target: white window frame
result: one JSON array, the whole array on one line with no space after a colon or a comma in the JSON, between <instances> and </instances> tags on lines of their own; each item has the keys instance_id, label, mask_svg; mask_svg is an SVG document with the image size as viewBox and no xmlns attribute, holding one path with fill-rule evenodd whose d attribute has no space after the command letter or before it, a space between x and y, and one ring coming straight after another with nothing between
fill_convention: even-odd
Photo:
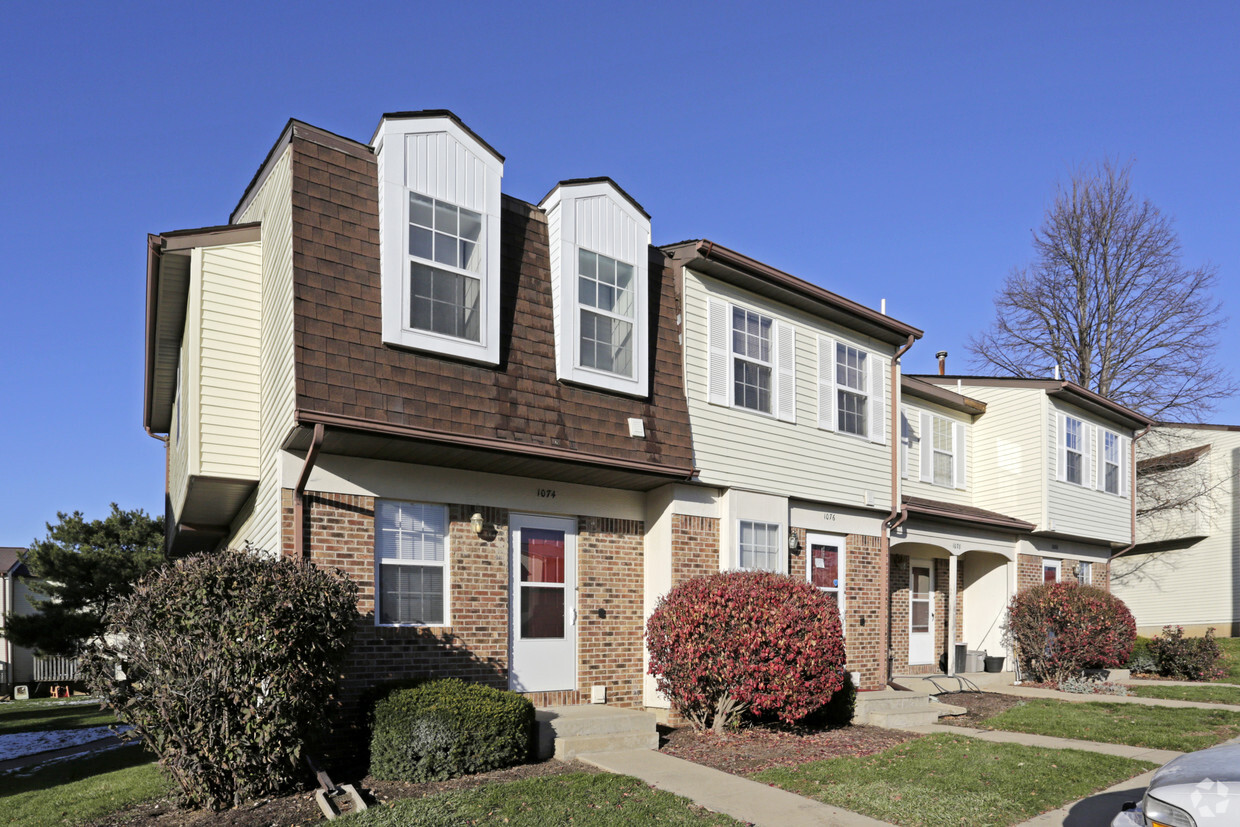
<instances>
[{"instance_id":1,"label":"white window frame","mask_svg":"<svg viewBox=\"0 0 1240 827\"><path fill-rule=\"evenodd\" d=\"M372 141L378 170L382 332L384 343L492 365L499 364L500 224L501 184L504 160L454 119L446 116L384 117ZM482 227L479 238L480 266L479 272L413 256L410 251L410 192L481 214ZM411 327L411 267L415 263L479 281L478 317L479 337L477 341Z\"/></svg>"},{"instance_id":2,"label":"white window frame","mask_svg":"<svg viewBox=\"0 0 1240 827\"><path fill-rule=\"evenodd\" d=\"M870 401L872 394L869 378L869 360L873 355L861 348L855 347L844 342L837 342L834 367L836 384L836 432L869 440L871 429L871 419L874 415ZM861 403L861 431L847 430L844 426L846 414L840 403L845 394L859 399ZM840 361L847 359L850 354L857 354L858 364L855 370L860 378L860 387L846 384L842 379L855 369Z\"/></svg>"},{"instance_id":3,"label":"white window frame","mask_svg":"<svg viewBox=\"0 0 1240 827\"><path fill-rule=\"evenodd\" d=\"M729 338L730 346L730 358L732 362L731 401L731 407L774 416L777 402L776 395L776 323L773 317L736 305L732 305L730 314L731 334ZM748 363L766 369L768 378L767 397L768 406L764 408L747 405L737 399L738 393L737 385L739 369L742 363ZM743 353L737 351L737 337L742 335L747 343L753 336L745 330L738 331L736 327L737 314L743 315L745 328L749 326L751 318L757 322L760 332L764 323L766 328L766 336L758 335L760 342L764 337L768 357L765 361L759 356L750 355L747 347Z\"/></svg>"},{"instance_id":4,"label":"white window frame","mask_svg":"<svg viewBox=\"0 0 1240 827\"><path fill-rule=\"evenodd\" d=\"M796 330L792 324L770 313L750 306L709 296L707 300L707 399L712 404L789 423L796 422ZM737 404L735 396L735 369L738 359L771 368L770 412ZM753 314L759 318L770 321L770 363L735 353L733 320L735 311Z\"/></svg>"},{"instance_id":5,"label":"white window frame","mask_svg":"<svg viewBox=\"0 0 1240 827\"><path fill-rule=\"evenodd\" d=\"M374 510L374 620L375 626L436 628L449 626L451 617L450 595L451 527L449 508L445 505L388 499L375 501ZM382 618L382 569L384 565L391 566L411 566L442 569L443 613L442 620L436 622L418 621L399 621L385 622ZM440 510L444 527L443 538L442 561L419 559L402 560L396 559L383 559L380 555L380 545L381 531L387 530L380 525L381 511L392 506L408 506Z\"/></svg>"},{"instance_id":6,"label":"white window frame","mask_svg":"<svg viewBox=\"0 0 1240 827\"><path fill-rule=\"evenodd\" d=\"M967 424L954 419L927 411L921 411L919 418L919 450L920 481L938 487L965 490L967 486ZM950 480L945 483L935 482L934 477L934 457L936 453L950 456ZM938 423L946 423L949 427L951 448L948 452L934 447L935 430Z\"/></svg>"},{"instance_id":7,"label":"white window frame","mask_svg":"<svg viewBox=\"0 0 1240 827\"><path fill-rule=\"evenodd\" d=\"M637 328L636 308L637 278L637 268L631 263L622 259L600 253L582 246L577 248L578 256L576 273L578 292L577 297L575 342L575 364L578 369L632 380L636 374ZM598 367L585 365L582 354L582 334L584 326L584 317L587 313L628 325L630 330L628 348L629 371L627 373ZM605 259L613 263L617 273L621 265L631 269L629 289L630 313L626 315L583 302L580 293L581 279L588 278L596 283L596 300L598 287L603 283L599 280L598 267L601 259ZM595 256L596 270L594 277L584 276L580 270L580 260L582 252Z\"/></svg>"},{"instance_id":8,"label":"white window frame","mask_svg":"<svg viewBox=\"0 0 1240 827\"><path fill-rule=\"evenodd\" d=\"M786 543L784 526L780 523L771 523L760 520L742 519L737 519L735 523L736 536L736 569L744 571L768 571L774 573L786 573ZM746 523L756 528L760 526L774 533L775 538L774 545L769 553L774 555L775 562L775 568L771 569L743 565L743 551L742 542L743 528Z\"/></svg>"},{"instance_id":9,"label":"white window frame","mask_svg":"<svg viewBox=\"0 0 1240 827\"><path fill-rule=\"evenodd\" d=\"M403 316L402 322L406 331L451 342L463 342L477 345L481 344L485 329L482 310L485 280L486 234L487 217L479 212L409 187L406 202L406 234L411 233L413 227L430 232L433 244L438 241L438 236L450 237L458 251L462 240L459 228L460 213L464 211L478 216L480 227L479 239L473 243L482 250L478 260L479 270L441 262L433 257L429 258L415 254L411 251L406 252L404 287ZM415 326L413 318L413 269L416 264L429 269L477 283L477 306L474 312L477 317L478 339L445 333ZM453 209L457 212L458 229L450 235L434 228L440 204ZM410 201L415 196L431 201L432 223L428 226L414 221Z\"/></svg>"},{"instance_id":10,"label":"white window frame","mask_svg":"<svg viewBox=\"0 0 1240 827\"><path fill-rule=\"evenodd\" d=\"M888 422L887 382L890 359L880 354L819 333L818 339L818 427L822 430L836 432L848 437L885 445L887 440ZM864 400L866 421L865 433L859 434L840 429L839 392L846 392L861 396ZM861 370L865 386L864 393L854 388L840 386L837 375L840 348L850 349L864 355L865 367ZM898 439L902 436L897 432L892 438Z\"/></svg>"},{"instance_id":11,"label":"white window frame","mask_svg":"<svg viewBox=\"0 0 1240 827\"><path fill-rule=\"evenodd\" d=\"M1093 487L1093 469L1091 463L1091 443L1095 427L1081 417L1061 412L1056 415L1057 426L1056 430L1057 480L1076 486L1088 488ZM1068 459L1073 453L1079 457L1078 467L1080 474L1080 480L1070 480L1068 473ZM1068 444L1069 431L1072 422L1079 427L1076 448L1070 448Z\"/></svg>"},{"instance_id":12,"label":"white window frame","mask_svg":"<svg viewBox=\"0 0 1240 827\"><path fill-rule=\"evenodd\" d=\"M1092 569L1093 565L1091 561L1086 561L1082 560L1077 562L1077 581L1079 585L1092 585Z\"/></svg>"},{"instance_id":13,"label":"white window frame","mask_svg":"<svg viewBox=\"0 0 1240 827\"><path fill-rule=\"evenodd\" d=\"M1125 489L1123 475L1123 438L1117 433L1104 429L1100 429L1098 454L1099 460L1098 489L1106 493L1121 497ZM1115 491L1110 490L1107 484L1107 471L1113 466L1115 470ZM1114 450L1115 458L1113 463L1108 455L1112 446L1112 439Z\"/></svg>"},{"instance_id":14,"label":"white window frame","mask_svg":"<svg viewBox=\"0 0 1240 827\"><path fill-rule=\"evenodd\" d=\"M650 218L613 181L603 179L560 182L538 205L547 218L557 379L639 398L649 397L650 329ZM632 316L628 318L581 303L579 295L579 253L583 250L633 267ZM631 375L582 365L581 355L581 320L583 311L631 323Z\"/></svg>"},{"instance_id":15,"label":"white window frame","mask_svg":"<svg viewBox=\"0 0 1240 827\"><path fill-rule=\"evenodd\" d=\"M1047 582L1045 578L1047 569L1053 569L1055 573L1055 579L1053 582L1062 582L1062 561L1058 559L1054 559L1042 558L1040 584L1044 584Z\"/></svg>"},{"instance_id":16,"label":"white window frame","mask_svg":"<svg viewBox=\"0 0 1240 827\"><path fill-rule=\"evenodd\" d=\"M831 545L837 547L839 572L839 585L835 587L817 587L822 591L835 594L842 624L846 616L847 557L845 537L837 535L820 534L807 532L805 541L806 575L807 582L813 583L813 559L811 547L817 540L824 545Z\"/></svg>"}]
</instances>

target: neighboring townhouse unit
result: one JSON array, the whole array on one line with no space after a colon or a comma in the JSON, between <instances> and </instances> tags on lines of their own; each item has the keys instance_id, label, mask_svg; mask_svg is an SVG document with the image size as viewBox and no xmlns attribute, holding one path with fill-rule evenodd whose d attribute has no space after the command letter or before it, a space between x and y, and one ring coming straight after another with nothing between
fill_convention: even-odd
<instances>
[{"instance_id":1,"label":"neighboring townhouse unit","mask_svg":"<svg viewBox=\"0 0 1240 827\"><path fill-rule=\"evenodd\" d=\"M730 569L765 569L808 579L835 597L841 610L850 670L858 675L861 689L877 689L886 683L884 656L888 646L888 610L880 584L887 579L886 522L895 511L896 474L892 434L898 387L898 357L922 331L709 241L689 241L665 247L675 270L684 322L684 371L699 488L680 486L652 524L654 529L689 534L699 541L699 554L692 558L673 545L670 571L648 568L649 600L693 574ZM650 689L648 705L659 703Z\"/></svg>"},{"instance_id":2,"label":"neighboring townhouse unit","mask_svg":"<svg viewBox=\"0 0 1240 827\"><path fill-rule=\"evenodd\" d=\"M603 693L608 703L638 707L643 695L644 557L649 553L648 514L674 483L690 481L694 468L682 379L675 283L663 255L650 246L650 217L609 178L562 181L537 206L501 193L504 158L448 111L385 114L369 145L290 121L226 225L150 236L145 427L168 438L168 543L172 554L244 544L345 569L361 585L361 621L347 667L347 696L376 681L431 675L458 676L528 693L539 704L584 702Z\"/></svg>"},{"instance_id":3,"label":"neighboring townhouse unit","mask_svg":"<svg viewBox=\"0 0 1240 827\"><path fill-rule=\"evenodd\" d=\"M27 585L28 571L19 555L24 549L13 547L0 547L0 686L5 693L11 692L14 684L30 683L33 679L35 658L32 650L13 644L6 635L7 615L23 615L32 613L34 609L30 601L30 591Z\"/></svg>"},{"instance_id":4,"label":"neighboring townhouse unit","mask_svg":"<svg viewBox=\"0 0 1240 827\"><path fill-rule=\"evenodd\" d=\"M904 377L899 466L904 483L901 515L893 524L891 541L893 670L915 674L936 671L947 655L947 640L994 655L1004 653L1002 635L1008 601L1017 590L1042 582L1070 580L1107 588L1109 557L1133 543L1132 444L1135 430L1151 424L1147 418L1067 381L933 375Z\"/></svg>"},{"instance_id":5,"label":"neighboring townhouse unit","mask_svg":"<svg viewBox=\"0 0 1240 827\"><path fill-rule=\"evenodd\" d=\"M1126 602L1136 618L1139 634L1154 635L1167 625L1182 625L1188 634L1199 635L1212 626L1220 636L1240 635L1240 562L1236 561L1240 540L1236 480L1240 462L1240 426L1197 424L1160 424L1138 442L1138 545L1112 563L1112 590Z\"/></svg>"}]
</instances>

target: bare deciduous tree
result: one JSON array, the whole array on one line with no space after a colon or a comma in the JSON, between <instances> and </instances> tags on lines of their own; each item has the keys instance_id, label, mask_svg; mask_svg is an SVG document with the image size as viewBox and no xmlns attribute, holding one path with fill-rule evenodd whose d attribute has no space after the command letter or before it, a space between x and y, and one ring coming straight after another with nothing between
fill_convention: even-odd
<instances>
[{"instance_id":1,"label":"bare deciduous tree","mask_svg":"<svg viewBox=\"0 0 1240 827\"><path fill-rule=\"evenodd\" d=\"M1210 266L1190 268L1181 265L1179 239L1169 219L1147 200L1138 200L1130 190L1130 165L1117 166L1109 161L1075 174L1059 191L1034 239L1035 261L1027 267L1013 269L995 299L996 318L991 327L968 342L974 365L1021 377L1046 377L1059 365L1063 377L1160 421L1185 421L1199 417L1237 388L1215 358L1219 328L1225 320L1212 293L1216 270Z\"/></svg>"}]
</instances>

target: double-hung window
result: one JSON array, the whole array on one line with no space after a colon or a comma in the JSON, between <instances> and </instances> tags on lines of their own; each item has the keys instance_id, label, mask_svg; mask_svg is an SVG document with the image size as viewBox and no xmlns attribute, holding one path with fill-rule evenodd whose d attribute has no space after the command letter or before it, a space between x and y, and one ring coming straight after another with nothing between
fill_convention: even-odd
<instances>
[{"instance_id":1,"label":"double-hung window","mask_svg":"<svg viewBox=\"0 0 1240 827\"><path fill-rule=\"evenodd\" d=\"M375 508L376 581L376 622L385 625L446 625L448 515L446 506L390 501L377 501Z\"/></svg>"},{"instance_id":2,"label":"double-hung window","mask_svg":"<svg viewBox=\"0 0 1240 827\"><path fill-rule=\"evenodd\" d=\"M1121 441L1119 435L1108 431L1103 435L1103 468L1102 479L1104 490L1108 493L1119 495L1121 488Z\"/></svg>"},{"instance_id":3,"label":"double-hung window","mask_svg":"<svg viewBox=\"0 0 1240 827\"><path fill-rule=\"evenodd\" d=\"M1080 419L1064 416L1063 421L1062 445L1063 467L1063 478L1068 482L1080 485L1084 484L1084 453L1085 447L1084 424Z\"/></svg>"},{"instance_id":4,"label":"double-hung window","mask_svg":"<svg viewBox=\"0 0 1240 827\"><path fill-rule=\"evenodd\" d=\"M578 249L579 366L631 378L634 373L635 269L632 265L585 249Z\"/></svg>"},{"instance_id":5,"label":"double-hung window","mask_svg":"<svg viewBox=\"0 0 1240 827\"><path fill-rule=\"evenodd\" d=\"M953 423L948 419L941 417L932 417L931 447L932 453L932 481L934 485L946 487L954 487L953 473L954 467L954 442Z\"/></svg>"},{"instance_id":6,"label":"double-hung window","mask_svg":"<svg viewBox=\"0 0 1240 827\"><path fill-rule=\"evenodd\" d=\"M1092 565L1090 562L1082 561L1078 563L1077 580L1080 585L1091 585L1092 581Z\"/></svg>"},{"instance_id":7,"label":"double-hung window","mask_svg":"<svg viewBox=\"0 0 1240 827\"><path fill-rule=\"evenodd\" d=\"M738 565L740 569L776 572L781 571L780 560L780 524L773 524L748 520L740 520L738 524Z\"/></svg>"},{"instance_id":8,"label":"double-hung window","mask_svg":"<svg viewBox=\"0 0 1240 827\"><path fill-rule=\"evenodd\" d=\"M863 436L868 436L867 404L868 396L866 364L868 353L842 343L837 343L836 356L836 375L838 428L840 432Z\"/></svg>"},{"instance_id":9,"label":"double-hung window","mask_svg":"<svg viewBox=\"0 0 1240 827\"><path fill-rule=\"evenodd\" d=\"M483 221L480 213L411 191L409 195L409 288L410 302L408 326L413 329L476 342L480 341L480 306L483 264L481 240Z\"/></svg>"},{"instance_id":10,"label":"double-hung window","mask_svg":"<svg viewBox=\"0 0 1240 827\"><path fill-rule=\"evenodd\" d=\"M772 378L774 369L772 347L772 319L741 307L732 307L733 405L770 414L772 410Z\"/></svg>"},{"instance_id":11,"label":"double-hung window","mask_svg":"<svg viewBox=\"0 0 1240 827\"><path fill-rule=\"evenodd\" d=\"M965 489L967 472L966 451L966 441L967 427L965 423L954 421L949 418L922 411L919 416L920 432L920 481L940 487Z\"/></svg>"}]
</instances>

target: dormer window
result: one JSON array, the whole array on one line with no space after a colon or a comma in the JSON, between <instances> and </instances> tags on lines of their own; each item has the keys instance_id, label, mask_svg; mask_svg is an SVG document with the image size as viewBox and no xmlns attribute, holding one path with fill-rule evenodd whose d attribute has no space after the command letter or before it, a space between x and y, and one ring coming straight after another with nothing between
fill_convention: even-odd
<instances>
[{"instance_id":1,"label":"dormer window","mask_svg":"<svg viewBox=\"0 0 1240 827\"><path fill-rule=\"evenodd\" d=\"M379 178L379 216L382 286L383 342L488 364L499 363L500 195L504 159L451 115L442 113L385 116L374 138Z\"/></svg>"},{"instance_id":2,"label":"dormer window","mask_svg":"<svg viewBox=\"0 0 1240 827\"><path fill-rule=\"evenodd\" d=\"M581 366L625 377L633 376L635 268L630 264L584 249L578 251L579 354Z\"/></svg>"},{"instance_id":3,"label":"dormer window","mask_svg":"<svg viewBox=\"0 0 1240 827\"><path fill-rule=\"evenodd\" d=\"M609 178L561 182L538 206L546 212L550 247L557 377L561 380L640 397L648 396L648 309L649 305L648 266L650 235L649 216Z\"/></svg>"}]
</instances>

